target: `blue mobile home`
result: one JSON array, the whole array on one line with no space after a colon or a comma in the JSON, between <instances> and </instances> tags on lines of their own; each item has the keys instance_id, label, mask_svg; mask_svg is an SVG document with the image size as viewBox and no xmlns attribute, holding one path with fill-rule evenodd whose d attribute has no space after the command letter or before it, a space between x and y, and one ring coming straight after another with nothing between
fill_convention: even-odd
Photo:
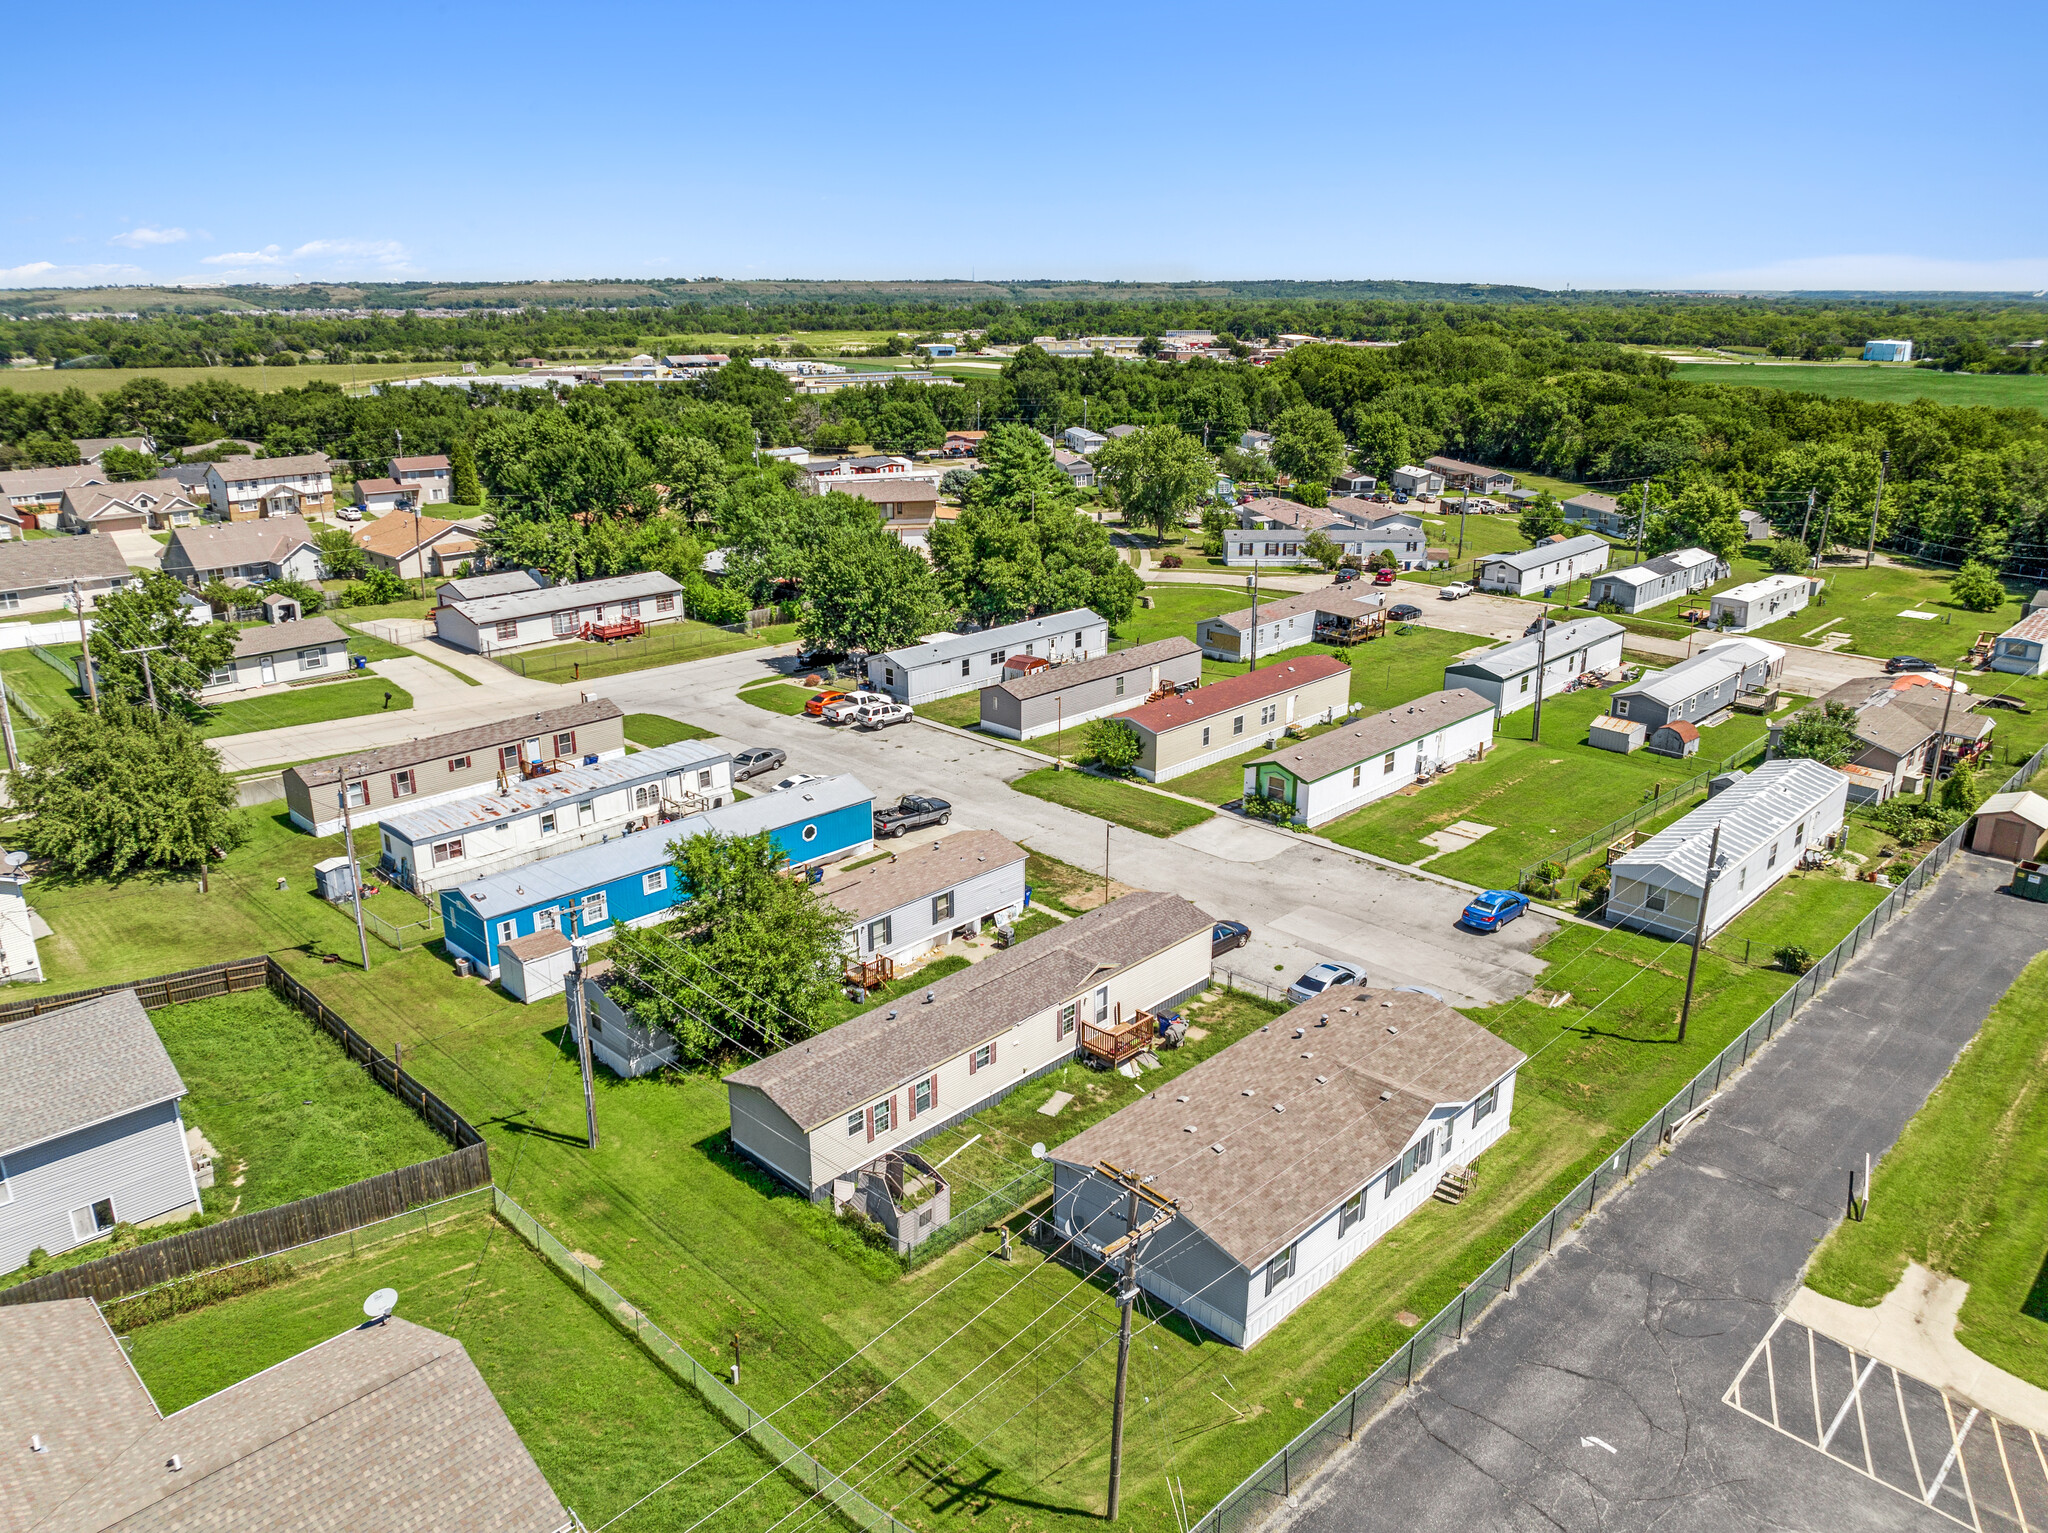
<instances>
[{"instance_id":1,"label":"blue mobile home","mask_svg":"<svg viewBox=\"0 0 2048 1533\"><path fill-rule=\"evenodd\" d=\"M847 774L746 800L672 822L655 830L628 834L558 856L477 878L439 894L447 947L490 978L498 978L502 942L553 930L604 941L618 924L641 926L665 917L677 902L676 875L666 851L669 843L709 832L735 837L767 832L795 867L811 866L857 854L872 847L873 794L857 779Z\"/></svg>"}]
</instances>

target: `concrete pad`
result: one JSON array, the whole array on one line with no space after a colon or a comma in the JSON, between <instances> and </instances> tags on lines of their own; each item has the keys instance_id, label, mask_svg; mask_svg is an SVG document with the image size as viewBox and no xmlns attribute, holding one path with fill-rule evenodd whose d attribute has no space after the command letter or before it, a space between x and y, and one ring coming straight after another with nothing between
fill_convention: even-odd
<instances>
[{"instance_id":1,"label":"concrete pad","mask_svg":"<svg viewBox=\"0 0 2048 1533\"><path fill-rule=\"evenodd\" d=\"M1451 825L1421 838L1424 844L1434 847L1439 855L1461 850L1473 844L1496 828L1491 826L1469 821L1458 821Z\"/></svg>"},{"instance_id":2,"label":"concrete pad","mask_svg":"<svg viewBox=\"0 0 2048 1533\"><path fill-rule=\"evenodd\" d=\"M30 933L33 938L39 941L54 936L53 930L40 912L30 906L29 915Z\"/></svg>"},{"instance_id":3,"label":"concrete pad","mask_svg":"<svg viewBox=\"0 0 2048 1533\"><path fill-rule=\"evenodd\" d=\"M1924 621L1938 621L1942 614L1915 610L1907 610L1896 614L1901 618Z\"/></svg>"},{"instance_id":4,"label":"concrete pad","mask_svg":"<svg viewBox=\"0 0 2048 1533\"><path fill-rule=\"evenodd\" d=\"M125 561L133 568L160 569L166 545L160 543L146 531L118 531L109 534Z\"/></svg>"},{"instance_id":5,"label":"concrete pad","mask_svg":"<svg viewBox=\"0 0 2048 1533\"><path fill-rule=\"evenodd\" d=\"M1860 1353L1918 1378L2008 1421L2048 1433L2048 1392L1976 1356L1955 1337L1955 1328L1970 1285L1910 1261L1900 1282L1877 1306L1867 1308L1835 1300L1802 1285L1785 1309L1785 1316Z\"/></svg>"},{"instance_id":6,"label":"concrete pad","mask_svg":"<svg viewBox=\"0 0 2048 1533\"><path fill-rule=\"evenodd\" d=\"M403 688L413 696L415 708L442 706L462 706L470 700L471 695L484 689L473 688L455 676L424 659L409 657L375 661L368 667L371 671Z\"/></svg>"},{"instance_id":7,"label":"concrete pad","mask_svg":"<svg viewBox=\"0 0 2048 1533\"><path fill-rule=\"evenodd\" d=\"M1289 844L1282 836L1227 815L1220 815L1168 838L1173 843L1231 862L1256 863L1267 861L1289 850Z\"/></svg>"},{"instance_id":8,"label":"concrete pad","mask_svg":"<svg viewBox=\"0 0 2048 1533\"><path fill-rule=\"evenodd\" d=\"M1062 1091L1057 1091L1036 1111L1041 1115L1053 1117L1074 1100L1073 1094Z\"/></svg>"}]
</instances>

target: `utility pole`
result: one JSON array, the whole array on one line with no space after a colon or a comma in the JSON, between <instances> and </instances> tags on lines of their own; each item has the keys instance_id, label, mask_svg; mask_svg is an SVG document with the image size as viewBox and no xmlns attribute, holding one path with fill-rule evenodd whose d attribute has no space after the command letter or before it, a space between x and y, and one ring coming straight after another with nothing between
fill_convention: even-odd
<instances>
[{"instance_id":1,"label":"utility pole","mask_svg":"<svg viewBox=\"0 0 2048 1533\"><path fill-rule=\"evenodd\" d=\"M1105 822L1104 886L1103 902L1106 906L1110 900L1110 858L1111 844L1110 839L1111 825Z\"/></svg>"},{"instance_id":2,"label":"utility pole","mask_svg":"<svg viewBox=\"0 0 2048 1533\"><path fill-rule=\"evenodd\" d=\"M1874 497L1868 545L1866 553L1866 570L1873 564L1875 543L1878 532L1879 516L1883 491L1888 473L1889 459L1889 448L1881 453L1879 476Z\"/></svg>"},{"instance_id":3,"label":"utility pole","mask_svg":"<svg viewBox=\"0 0 2048 1533\"><path fill-rule=\"evenodd\" d=\"M1806 509L1802 523L1800 538L1803 544L1805 543L1810 525L1817 491L1810 489L1808 494Z\"/></svg>"},{"instance_id":4,"label":"utility pole","mask_svg":"<svg viewBox=\"0 0 2048 1533\"><path fill-rule=\"evenodd\" d=\"M1641 486L1642 494L1635 548L1636 562L1641 564L1644 537L1650 505L1650 481L1646 477Z\"/></svg>"},{"instance_id":5,"label":"utility pole","mask_svg":"<svg viewBox=\"0 0 2048 1533\"><path fill-rule=\"evenodd\" d=\"M1814 550L1812 567L1817 569L1827 547L1828 531L1831 520L1832 500L1823 511L1823 521L1819 540Z\"/></svg>"},{"instance_id":6,"label":"utility pole","mask_svg":"<svg viewBox=\"0 0 2048 1533\"><path fill-rule=\"evenodd\" d=\"M1104 1260L1123 1256L1123 1268L1117 1297L1121 1314L1112 1434L1107 1520L1115 1522L1119 1516L1121 1471L1133 1305L1137 1296L1137 1249L1142 1240L1177 1217L1178 1201L1164 1199L1142 1185L1146 1179L1123 1171L1106 1161L1098 1161L1096 1173L1126 1189L1126 1233L1103 1248ZM1158 1211L1142 1225L1138 1222L1141 1200Z\"/></svg>"},{"instance_id":7,"label":"utility pole","mask_svg":"<svg viewBox=\"0 0 2048 1533\"><path fill-rule=\"evenodd\" d=\"M82 596L79 582L75 577L71 582L74 610L78 616L79 633L86 687L90 704L96 713L99 708L99 702Z\"/></svg>"},{"instance_id":8,"label":"utility pole","mask_svg":"<svg viewBox=\"0 0 2048 1533\"><path fill-rule=\"evenodd\" d=\"M1469 480L1461 487L1460 517L1457 554L1454 563L1462 563L1466 529L1466 518L1469 499Z\"/></svg>"},{"instance_id":9,"label":"utility pole","mask_svg":"<svg viewBox=\"0 0 2048 1533\"><path fill-rule=\"evenodd\" d=\"M1959 675L1959 665L1952 668L1950 684L1944 700L1941 733L1936 742L1934 760L1923 784L1923 801L1930 801L1934 783L1939 775L1942 757L1945 751L1950 710Z\"/></svg>"},{"instance_id":10,"label":"utility pole","mask_svg":"<svg viewBox=\"0 0 2048 1533\"><path fill-rule=\"evenodd\" d=\"M366 974L369 968L367 941L361 906L361 879L352 832L352 821L349 812L347 778L345 774L338 791L344 820L344 837L351 876L351 891L355 922L358 932L362 969Z\"/></svg>"},{"instance_id":11,"label":"utility pole","mask_svg":"<svg viewBox=\"0 0 2048 1533\"><path fill-rule=\"evenodd\" d=\"M166 646L147 646L121 651L121 653L140 655L145 673L146 690L149 708L153 711L161 712L153 685L153 675L148 658L150 652L162 649Z\"/></svg>"},{"instance_id":12,"label":"utility pole","mask_svg":"<svg viewBox=\"0 0 2048 1533\"><path fill-rule=\"evenodd\" d=\"M1532 743L1540 743L1540 725L1546 670L1547 642L1547 631L1551 621L1548 614L1548 604L1546 600L1539 623L1538 637L1539 641L1534 708L1534 716L1531 739Z\"/></svg>"},{"instance_id":13,"label":"utility pole","mask_svg":"<svg viewBox=\"0 0 2048 1533\"><path fill-rule=\"evenodd\" d=\"M585 1100L588 1148L595 1150L598 1146L598 1133L595 1109L592 1057L587 1016L588 1004L583 985L583 967L587 952L586 944L579 938L571 938L572 965L568 993L568 1008L577 1050Z\"/></svg>"},{"instance_id":14,"label":"utility pole","mask_svg":"<svg viewBox=\"0 0 2048 1533\"><path fill-rule=\"evenodd\" d=\"M1680 1017L1677 1042L1683 1044L1686 1038L1690 1007L1693 999L1700 950L1704 943L1707 909L1712 887L1718 876L1718 846L1722 828L1717 824L1714 828L1710 845L1707 870L1700 897L1693 944L1689 962L1686 989Z\"/></svg>"}]
</instances>

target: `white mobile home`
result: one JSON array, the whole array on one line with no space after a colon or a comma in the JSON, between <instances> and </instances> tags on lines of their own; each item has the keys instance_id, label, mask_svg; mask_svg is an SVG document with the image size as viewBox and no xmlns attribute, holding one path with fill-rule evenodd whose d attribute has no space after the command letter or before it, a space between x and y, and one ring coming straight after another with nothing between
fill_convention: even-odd
<instances>
[{"instance_id":1,"label":"white mobile home","mask_svg":"<svg viewBox=\"0 0 2048 1533\"><path fill-rule=\"evenodd\" d=\"M1080 1255L1099 1256L1107 1243L1127 1233L1125 1191L1096 1170L1100 1162L1148 1174L1149 1191L1178 1203L1178 1218L1138 1243L1139 1286L1231 1345L1248 1348L1433 1195L1447 1174L1469 1164L1508 1131L1521 1052L1424 992L1333 987L1049 1152L1055 1171L1052 1224Z\"/></svg>"},{"instance_id":2,"label":"white mobile home","mask_svg":"<svg viewBox=\"0 0 2048 1533\"><path fill-rule=\"evenodd\" d=\"M849 918L849 955L856 960L887 958L900 963L924 958L944 948L955 937L975 935L984 919L1001 925L1021 917L1026 901L1026 852L993 830L961 830L831 876L818 891Z\"/></svg>"},{"instance_id":3,"label":"white mobile home","mask_svg":"<svg viewBox=\"0 0 2048 1533\"><path fill-rule=\"evenodd\" d=\"M1612 862L1606 920L1667 939L1691 937L1699 920L1701 894L1708 881L1708 855L1715 829L1720 828L1719 869L1707 898L1706 935L1712 935L1793 869L1806 847L1819 844L1842 826L1849 780L1840 772L1809 759L1769 760L1711 797L1705 804Z\"/></svg>"},{"instance_id":4,"label":"white mobile home","mask_svg":"<svg viewBox=\"0 0 2048 1533\"><path fill-rule=\"evenodd\" d=\"M1567 689L1575 679L1586 672L1605 672L1620 664L1626 630L1607 618L1591 617L1552 625L1541 635L1530 635L1474 657L1453 662L1444 672L1445 689L1466 688L1490 700L1500 716L1533 704L1538 694L1537 670L1541 658L1540 693L1546 697Z\"/></svg>"},{"instance_id":5,"label":"white mobile home","mask_svg":"<svg viewBox=\"0 0 2048 1533\"><path fill-rule=\"evenodd\" d=\"M1482 590L1520 596L1553 588L1606 570L1612 548L1605 539L1589 534L1542 542L1518 553L1487 557L1479 561L1478 587Z\"/></svg>"},{"instance_id":6,"label":"white mobile home","mask_svg":"<svg viewBox=\"0 0 2048 1533\"><path fill-rule=\"evenodd\" d=\"M1281 800L1294 808L1293 823L1316 827L1391 794L1438 767L1481 757L1492 738L1496 715L1490 699L1462 688L1429 694L1376 715L1359 718L1335 730L1294 744L1244 767L1244 795Z\"/></svg>"},{"instance_id":7,"label":"white mobile home","mask_svg":"<svg viewBox=\"0 0 2048 1533\"><path fill-rule=\"evenodd\" d=\"M663 573L645 572L443 603L432 611L438 637L462 650L490 654L574 641L590 628L636 622L644 626L679 621L684 615L681 584Z\"/></svg>"},{"instance_id":8,"label":"white mobile home","mask_svg":"<svg viewBox=\"0 0 2048 1533\"><path fill-rule=\"evenodd\" d=\"M1729 567L1711 552L1697 548L1684 548L1620 570L1610 570L1592 579L1587 600L1594 605L1610 602L1627 614L1641 613L1670 600L1690 595L1729 577Z\"/></svg>"},{"instance_id":9,"label":"white mobile home","mask_svg":"<svg viewBox=\"0 0 2048 1533\"><path fill-rule=\"evenodd\" d=\"M1805 575L1779 574L1765 577L1715 594L1711 599L1710 616L1712 627L1738 633L1747 632L1792 615L1806 608L1818 583Z\"/></svg>"},{"instance_id":10,"label":"white mobile home","mask_svg":"<svg viewBox=\"0 0 2048 1533\"><path fill-rule=\"evenodd\" d=\"M2048 671L2048 611L2030 613L1995 639L1990 668L1997 672L2037 677Z\"/></svg>"},{"instance_id":11,"label":"white mobile home","mask_svg":"<svg viewBox=\"0 0 2048 1533\"><path fill-rule=\"evenodd\" d=\"M867 686L902 703L914 705L981 688L1005 680L1005 661L1019 655L1043 658L1056 664L1099 656L1109 651L1108 621L1084 607L965 634L933 634L918 643L872 656L867 660Z\"/></svg>"}]
</instances>

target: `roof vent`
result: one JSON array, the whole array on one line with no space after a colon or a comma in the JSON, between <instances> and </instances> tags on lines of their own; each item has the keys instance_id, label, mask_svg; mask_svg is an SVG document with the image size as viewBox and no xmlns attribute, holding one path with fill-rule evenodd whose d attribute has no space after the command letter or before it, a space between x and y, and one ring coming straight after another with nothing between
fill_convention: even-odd
<instances>
[{"instance_id":1,"label":"roof vent","mask_svg":"<svg viewBox=\"0 0 2048 1533\"><path fill-rule=\"evenodd\" d=\"M1386 1030L1390 1036L1397 1036L1399 1031L1398 1027L1389 1025Z\"/></svg>"},{"instance_id":2,"label":"roof vent","mask_svg":"<svg viewBox=\"0 0 2048 1533\"><path fill-rule=\"evenodd\" d=\"M1255 1095L1254 1088L1245 1088L1241 1091L1241 1095L1249 1098Z\"/></svg>"},{"instance_id":3,"label":"roof vent","mask_svg":"<svg viewBox=\"0 0 2048 1533\"><path fill-rule=\"evenodd\" d=\"M1312 1052L1303 1052L1300 1057L1305 1060L1312 1059L1313 1056Z\"/></svg>"},{"instance_id":4,"label":"roof vent","mask_svg":"<svg viewBox=\"0 0 2048 1533\"><path fill-rule=\"evenodd\" d=\"M1391 1091L1384 1090L1380 1093L1379 1100L1383 1102L1391 1100L1392 1095Z\"/></svg>"},{"instance_id":5,"label":"roof vent","mask_svg":"<svg viewBox=\"0 0 2048 1533\"><path fill-rule=\"evenodd\" d=\"M929 1005L935 1001L935 989L928 987L924 1000L924 1004Z\"/></svg>"},{"instance_id":6,"label":"roof vent","mask_svg":"<svg viewBox=\"0 0 2048 1533\"><path fill-rule=\"evenodd\" d=\"M1285 1109L1285 1105L1280 1103L1274 1103L1273 1110L1277 1113L1284 1113Z\"/></svg>"},{"instance_id":7,"label":"roof vent","mask_svg":"<svg viewBox=\"0 0 2048 1533\"><path fill-rule=\"evenodd\" d=\"M1296 1028L1292 1033L1293 1038L1299 1040L1305 1036L1305 1029L1301 1028Z\"/></svg>"},{"instance_id":8,"label":"roof vent","mask_svg":"<svg viewBox=\"0 0 2048 1533\"><path fill-rule=\"evenodd\" d=\"M1191 1124L1184 1127L1185 1132L1193 1133L1196 1132L1196 1125Z\"/></svg>"},{"instance_id":9,"label":"roof vent","mask_svg":"<svg viewBox=\"0 0 2048 1533\"><path fill-rule=\"evenodd\" d=\"M1210 1146L1211 1151L1220 1155L1224 1152L1224 1145L1221 1143L1215 1143Z\"/></svg>"},{"instance_id":10,"label":"roof vent","mask_svg":"<svg viewBox=\"0 0 2048 1533\"><path fill-rule=\"evenodd\" d=\"M1327 1077L1319 1075L1315 1077L1316 1084L1327 1084Z\"/></svg>"},{"instance_id":11,"label":"roof vent","mask_svg":"<svg viewBox=\"0 0 2048 1533\"><path fill-rule=\"evenodd\" d=\"M1186 1103L1189 1099L1185 1094L1176 1098L1176 1101L1180 1103Z\"/></svg>"},{"instance_id":12,"label":"roof vent","mask_svg":"<svg viewBox=\"0 0 2048 1533\"><path fill-rule=\"evenodd\" d=\"M1318 1027L1327 1026L1329 1019L1328 1014L1323 1014L1319 1018L1317 1025Z\"/></svg>"},{"instance_id":13,"label":"roof vent","mask_svg":"<svg viewBox=\"0 0 2048 1533\"><path fill-rule=\"evenodd\" d=\"M182 1471L181 1455L172 1454L166 1462L166 1469L172 1472Z\"/></svg>"},{"instance_id":14,"label":"roof vent","mask_svg":"<svg viewBox=\"0 0 2048 1533\"><path fill-rule=\"evenodd\" d=\"M32 1453L41 1453L47 1451L40 1434L31 1434L30 1446Z\"/></svg>"},{"instance_id":15,"label":"roof vent","mask_svg":"<svg viewBox=\"0 0 2048 1533\"><path fill-rule=\"evenodd\" d=\"M886 1020L892 1021L896 1019L898 1014L897 1011L892 1009L887 1014Z\"/></svg>"}]
</instances>

